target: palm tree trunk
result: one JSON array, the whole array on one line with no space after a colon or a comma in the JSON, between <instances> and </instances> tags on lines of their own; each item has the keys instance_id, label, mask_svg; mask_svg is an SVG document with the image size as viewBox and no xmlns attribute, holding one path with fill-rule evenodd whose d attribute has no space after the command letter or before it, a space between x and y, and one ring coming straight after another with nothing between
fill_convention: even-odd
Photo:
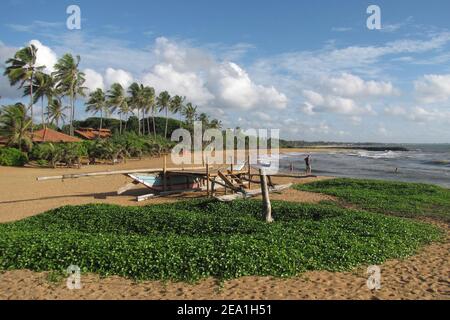
<instances>
[{"instance_id":1,"label":"palm tree trunk","mask_svg":"<svg viewBox=\"0 0 450 320\"><path fill-rule=\"evenodd\" d=\"M70 135L73 136L74 136L73 120L74 120L74 101L73 103L74 98L73 89L73 85L71 88L71 94L70 98L71 102L70 119Z\"/></svg>"},{"instance_id":2,"label":"palm tree trunk","mask_svg":"<svg viewBox=\"0 0 450 320\"><path fill-rule=\"evenodd\" d=\"M149 137L151 135L150 124L150 118L148 114L147 112L147 128Z\"/></svg>"},{"instance_id":3,"label":"palm tree trunk","mask_svg":"<svg viewBox=\"0 0 450 320\"><path fill-rule=\"evenodd\" d=\"M103 110L101 110L100 113L100 124L99 129L98 136L100 139L102 127L103 117Z\"/></svg>"},{"instance_id":4,"label":"palm tree trunk","mask_svg":"<svg viewBox=\"0 0 450 320\"><path fill-rule=\"evenodd\" d=\"M168 109L167 106L165 109L166 113L166 117L165 132L165 138L167 139L168 123Z\"/></svg>"},{"instance_id":5,"label":"palm tree trunk","mask_svg":"<svg viewBox=\"0 0 450 320\"><path fill-rule=\"evenodd\" d=\"M33 134L33 74L32 72L30 79L30 103L31 121L30 127L31 129L31 134Z\"/></svg>"},{"instance_id":6,"label":"palm tree trunk","mask_svg":"<svg viewBox=\"0 0 450 320\"><path fill-rule=\"evenodd\" d=\"M140 110L138 107L138 135L141 135L141 129L140 114Z\"/></svg>"},{"instance_id":7,"label":"palm tree trunk","mask_svg":"<svg viewBox=\"0 0 450 320\"><path fill-rule=\"evenodd\" d=\"M120 124L119 131L120 136L122 133L122 115L123 114L119 113Z\"/></svg>"},{"instance_id":8,"label":"palm tree trunk","mask_svg":"<svg viewBox=\"0 0 450 320\"><path fill-rule=\"evenodd\" d=\"M41 99L41 115L42 125L44 129L45 127L44 112L44 96L42 96Z\"/></svg>"},{"instance_id":9,"label":"palm tree trunk","mask_svg":"<svg viewBox=\"0 0 450 320\"><path fill-rule=\"evenodd\" d=\"M155 141L156 139L156 130L155 119L154 112L152 112L153 129L154 133Z\"/></svg>"}]
</instances>

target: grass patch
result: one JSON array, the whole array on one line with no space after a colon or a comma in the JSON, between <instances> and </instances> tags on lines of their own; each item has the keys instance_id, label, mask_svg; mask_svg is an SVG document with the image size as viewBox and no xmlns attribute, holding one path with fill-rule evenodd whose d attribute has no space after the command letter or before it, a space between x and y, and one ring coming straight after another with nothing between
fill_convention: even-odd
<instances>
[{"instance_id":1,"label":"grass patch","mask_svg":"<svg viewBox=\"0 0 450 320\"><path fill-rule=\"evenodd\" d=\"M434 226L400 218L341 208L332 204L313 205L273 201L273 213L276 223L266 225L261 214L261 201L237 201L230 203L223 203L207 200L190 201L141 207L126 207L104 205L67 206L17 222L0 225L0 269L29 269L37 271L64 270L71 264L77 265L85 272L94 272L104 276L117 275L140 280L171 280L194 281L211 276L220 279L228 279L243 276L295 276L306 270L322 270L337 271L350 270L358 265L379 264L387 259L404 257L413 254L422 245L438 239L442 233Z\"/></svg>"},{"instance_id":2,"label":"grass patch","mask_svg":"<svg viewBox=\"0 0 450 320\"><path fill-rule=\"evenodd\" d=\"M450 190L442 187L427 184L396 182L373 180L339 178L339 179L326 180L305 184L298 184L293 187L298 190L316 192L331 195L336 197L348 204L355 205L362 209L380 213L391 214L412 218L421 217L428 217L437 218L450 223Z\"/></svg>"}]
</instances>

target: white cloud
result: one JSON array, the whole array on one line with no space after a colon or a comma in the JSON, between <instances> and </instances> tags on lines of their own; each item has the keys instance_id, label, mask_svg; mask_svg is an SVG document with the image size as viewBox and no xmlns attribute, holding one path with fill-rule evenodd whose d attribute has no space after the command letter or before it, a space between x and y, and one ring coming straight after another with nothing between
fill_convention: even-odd
<instances>
[{"instance_id":1,"label":"white cloud","mask_svg":"<svg viewBox=\"0 0 450 320\"><path fill-rule=\"evenodd\" d=\"M308 90L304 90L304 97L308 100L304 106L303 111L307 114L311 114L317 112L324 112L331 113L354 116L355 115L368 114L372 114L374 113L371 106L367 105L363 107L358 105L353 99L338 96L330 95L322 95L314 91Z\"/></svg>"},{"instance_id":2,"label":"white cloud","mask_svg":"<svg viewBox=\"0 0 450 320\"><path fill-rule=\"evenodd\" d=\"M375 81L366 81L359 77L348 73L344 73L339 77L333 77L324 81L326 86L328 86L334 94L347 97L366 96L388 96L393 95L397 93L397 91L394 87L391 82Z\"/></svg>"},{"instance_id":3,"label":"white cloud","mask_svg":"<svg viewBox=\"0 0 450 320\"><path fill-rule=\"evenodd\" d=\"M89 92L92 92L99 88L105 91L105 87L102 75L94 70L90 69L85 69L83 72L85 73L85 77L86 81L84 85L86 87L87 87Z\"/></svg>"},{"instance_id":4,"label":"white cloud","mask_svg":"<svg viewBox=\"0 0 450 320\"><path fill-rule=\"evenodd\" d=\"M388 115L396 116L400 116L407 115L407 111L405 108L396 106L392 106L394 107L387 107L384 109L384 113Z\"/></svg>"},{"instance_id":5,"label":"white cloud","mask_svg":"<svg viewBox=\"0 0 450 320\"><path fill-rule=\"evenodd\" d=\"M37 48L36 59L36 65L41 66L45 66L45 72L50 73L54 71L54 66L57 62L58 59L56 53L50 48L42 44L40 41L36 40L32 40L28 43L33 45Z\"/></svg>"},{"instance_id":6,"label":"white cloud","mask_svg":"<svg viewBox=\"0 0 450 320\"><path fill-rule=\"evenodd\" d=\"M444 102L450 100L450 74L443 75L429 74L431 75L426 75L421 78L414 83L416 93L420 102L427 103L431 103Z\"/></svg>"},{"instance_id":7,"label":"white cloud","mask_svg":"<svg viewBox=\"0 0 450 320\"><path fill-rule=\"evenodd\" d=\"M385 125L380 124L378 127L378 131L377 129L378 134L382 135L383 136L387 136L389 134L387 129L383 126Z\"/></svg>"},{"instance_id":8,"label":"white cloud","mask_svg":"<svg viewBox=\"0 0 450 320\"><path fill-rule=\"evenodd\" d=\"M384 109L384 113L388 115L393 116L399 117L413 122L419 123L436 122L434 123L445 122L450 122L450 110L433 108L434 109L427 109L423 107L419 107L417 106L410 108L396 106L394 107L388 107Z\"/></svg>"},{"instance_id":9,"label":"white cloud","mask_svg":"<svg viewBox=\"0 0 450 320\"><path fill-rule=\"evenodd\" d=\"M112 84L117 83L121 84L124 88L126 88L130 86L133 82L133 76L128 72L124 70L120 69L107 68L105 73L104 80L107 87L109 88Z\"/></svg>"},{"instance_id":10,"label":"white cloud","mask_svg":"<svg viewBox=\"0 0 450 320\"><path fill-rule=\"evenodd\" d=\"M282 109L286 107L287 103L287 97L283 94L279 92L273 87L267 87L255 84L250 78L246 71L234 63L229 62L225 62L210 70L210 74L208 78L208 86L215 95L219 104L227 107L247 110L255 108L261 108L268 107L278 109Z\"/></svg>"},{"instance_id":11,"label":"white cloud","mask_svg":"<svg viewBox=\"0 0 450 320\"><path fill-rule=\"evenodd\" d=\"M199 77L195 72L179 72L174 69L173 65L169 64L158 64L153 67L152 72L144 76L142 80L144 84L154 87L157 92L160 92L166 90L172 94L176 94L188 97L189 100L196 104L203 105L208 104L214 97L206 88L204 80Z\"/></svg>"},{"instance_id":12,"label":"white cloud","mask_svg":"<svg viewBox=\"0 0 450 320\"><path fill-rule=\"evenodd\" d=\"M192 102L209 107L216 106L231 109L249 110L268 107L282 110L287 104L287 97L272 86L265 86L255 83L244 69L235 63L226 61L222 62L218 61L205 51L191 47L186 44L180 44L161 37L156 40L154 54L158 62L154 64L150 72L143 76L143 82L148 85L154 86L157 91L167 90L175 94L186 96Z\"/></svg>"}]
</instances>

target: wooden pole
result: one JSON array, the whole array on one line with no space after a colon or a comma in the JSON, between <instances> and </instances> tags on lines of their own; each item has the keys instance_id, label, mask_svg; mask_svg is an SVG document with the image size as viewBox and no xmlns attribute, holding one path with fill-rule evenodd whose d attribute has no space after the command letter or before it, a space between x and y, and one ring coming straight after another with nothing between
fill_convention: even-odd
<instances>
[{"instance_id":1,"label":"wooden pole","mask_svg":"<svg viewBox=\"0 0 450 320\"><path fill-rule=\"evenodd\" d=\"M163 162L163 190L164 192L167 191L167 175L166 177L167 170L167 155L164 155Z\"/></svg>"},{"instance_id":2,"label":"wooden pole","mask_svg":"<svg viewBox=\"0 0 450 320\"><path fill-rule=\"evenodd\" d=\"M248 154L247 157L247 168L249 181L248 182L248 188L250 191L251 187L251 171L250 158L250 154ZM249 151L250 153L250 150Z\"/></svg>"},{"instance_id":3,"label":"wooden pole","mask_svg":"<svg viewBox=\"0 0 450 320\"><path fill-rule=\"evenodd\" d=\"M209 165L207 161L206 166L206 175L207 191L207 196L209 199L210 195L210 178Z\"/></svg>"},{"instance_id":4,"label":"wooden pole","mask_svg":"<svg viewBox=\"0 0 450 320\"><path fill-rule=\"evenodd\" d=\"M263 205L265 217L267 223L271 223L273 222L271 206L269 195L269 189L267 183L267 177L264 169L260 169L259 171L261 179L261 188L263 200Z\"/></svg>"}]
</instances>

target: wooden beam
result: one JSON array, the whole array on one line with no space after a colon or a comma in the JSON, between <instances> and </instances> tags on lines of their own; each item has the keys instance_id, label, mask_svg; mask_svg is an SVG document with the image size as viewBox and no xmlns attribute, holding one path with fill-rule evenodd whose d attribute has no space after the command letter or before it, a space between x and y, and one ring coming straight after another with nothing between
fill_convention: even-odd
<instances>
[{"instance_id":1,"label":"wooden beam","mask_svg":"<svg viewBox=\"0 0 450 320\"><path fill-rule=\"evenodd\" d=\"M39 181L53 180L70 179L89 177L104 176L125 174L144 173L155 173L162 172L164 168L151 168L149 169L123 170L107 171L87 173L67 174L63 175L51 176L37 177L36 180ZM179 170L179 168L167 168L166 171L174 171ZM190 170L197 170L204 169L204 167L194 167Z\"/></svg>"},{"instance_id":2,"label":"wooden beam","mask_svg":"<svg viewBox=\"0 0 450 320\"><path fill-rule=\"evenodd\" d=\"M245 193L239 192L235 194L216 197L215 198L220 201L225 202L233 201L237 199L243 199L250 198L261 195L262 193L263 192L259 189L255 189L257 190L252 190ZM272 188L269 188L269 192L272 193L280 192L291 187L294 184L291 183L283 185L278 185Z\"/></svg>"},{"instance_id":3,"label":"wooden beam","mask_svg":"<svg viewBox=\"0 0 450 320\"><path fill-rule=\"evenodd\" d=\"M229 180L227 176L221 172L219 170L218 175L224 182L228 188L235 191L239 191L239 188L238 188L233 184L231 180Z\"/></svg>"},{"instance_id":4,"label":"wooden beam","mask_svg":"<svg viewBox=\"0 0 450 320\"><path fill-rule=\"evenodd\" d=\"M250 150L248 151L247 160L247 165L248 181L248 188L250 191L251 187L251 182L252 184L251 177L251 173L250 156Z\"/></svg>"},{"instance_id":5,"label":"wooden beam","mask_svg":"<svg viewBox=\"0 0 450 320\"><path fill-rule=\"evenodd\" d=\"M209 169L209 165L207 162L206 167L206 176L207 180L206 178L207 186L207 197L209 198L211 196L210 193L210 176Z\"/></svg>"},{"instance_id":6,"label":"wooden beam","mask_svg":"<svg viewBox=\"0 0 450 320\"><path fill-rule=\"evenodd\" d=\"M127 184L123 186L118 189L117 194L120 195L133 188L138 184L140 184L134 181L132 182Z\"/></svg>"},{"instance_id":7,"label":"wooden beam","mask_svg":"<svg viewBox=\"0 0 450 320\"><path fill-rule=\"evenodd\" d=\"M267 223L271 223L274 221L272 217L272 209L269 194L269 189L267 179L267 177L264 169L260 169L259 171L261 179L261 188L263 201L263 205L265 218Z\"/></svg>"},{"instance_id":8,"label":"wooden beam","mask_svg":"<svg viewBox=\"0 0 450 320\"><path fill-rule=\"evenodd\" d=\"M167 157L168 156L164 155L163 160L163 191L167 191Z\"/></svg>"}]
</instances>

